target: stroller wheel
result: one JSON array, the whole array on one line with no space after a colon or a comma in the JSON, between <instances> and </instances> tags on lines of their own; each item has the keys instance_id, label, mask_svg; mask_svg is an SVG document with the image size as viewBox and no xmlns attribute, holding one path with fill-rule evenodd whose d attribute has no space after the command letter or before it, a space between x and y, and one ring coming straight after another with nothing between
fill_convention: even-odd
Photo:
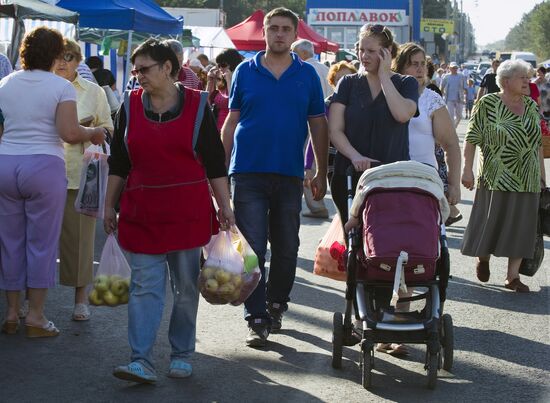
<instances>
[{"instance_id":1,"label":"stroller wheel","mask_svg":"<svg viewBox=\"0 0 550 403\"><path fill-rule=\"evenodd\" d=\"M439 362L439 353L433 353L427 352L427 368L428 384L428 388L433 390L436 386L437 381L437 377Z\"/></svg>"},{"instance_id":2,"label":"stroller wheel","mask_svg":"<svg viewBox=\"0 0 550 403\"><path fill-rule=\"evenodd\" d=\"M449 371L452 369L454 353L454 332L452 318L449 314L444 314L441 319L441 327L440 331L441 333L440 341L442 345L443 361L442 367L445 371Z\"/></svg>"},{"instance_id":3,"label":"stroller wheel","mask_svg":"<svg viewBox=\"0 0 550 403\"><path fill-rule=\"evenodd\" d=\"M374 355L373 351L374 347L372 343L363 343L362 346L361 358L362 376L362 386L366 389L371 388L372 384L372 371L374 367Z\"/></svg>"},{"instance_id":4,"label":"stroller wheel","mask_svg":"<svg viewBox=\"0 0 550 403\"><path fill-rule=\"evenodd\" d=\"M333 326L332 349L332 367L336 369L340 369L342 365L342 353L343 347L344 331L342 313L336 312L333 316Z\"/></svg>"}]
</instances>

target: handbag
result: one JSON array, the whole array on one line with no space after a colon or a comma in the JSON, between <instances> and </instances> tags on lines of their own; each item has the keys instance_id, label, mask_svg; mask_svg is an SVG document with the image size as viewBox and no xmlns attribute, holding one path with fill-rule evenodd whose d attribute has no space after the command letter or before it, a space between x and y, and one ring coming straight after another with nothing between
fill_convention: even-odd
<instances>
[{"instance_id":1,"label":"handbag","mask_svg":"<svg viewBox=\"0 0 550 403\"><path fill-rule=\"evenodd\" d=\"M544 256L544 243L542 229L542 220L540 216L540 208L539 211L539 219L537 225L537 234L535 242L535 248L533 258L528 259L524 258L521 263L519 270L520 274L532 277L534 276L542 264Z\"/></svg>"},{"instance_id":2,"label":"handbag","mask_svg":"<svg viewBox=\"0 0 550 403\"><path fill-rule=\"evenodd\" d=\"M542 229L542 233L547 236L550 236L550 188L547 187L542 190L541 193L539 208L539 213L541 224Z\"/></svg>"}]
</instances>

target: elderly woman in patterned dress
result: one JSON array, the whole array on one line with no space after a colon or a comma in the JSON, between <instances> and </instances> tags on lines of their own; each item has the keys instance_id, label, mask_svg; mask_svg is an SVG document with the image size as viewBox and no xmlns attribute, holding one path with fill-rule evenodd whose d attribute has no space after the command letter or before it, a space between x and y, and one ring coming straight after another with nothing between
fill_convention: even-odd
<instances>
[{"instance_id":1,"label":"elderly woman in patterned dress","mask_svg":"<svg viewBox=\"0 0 550 403\"><path fill-rule=\"evenodd\" d=\"M528 89L530 65L521 60L502 62L497 71L497 82L502 92L487 94L475 104L464 143L464 168L462 176L462 184L471 191L474 187L473 163L476 145L480 151L476 194L469 222L465 233L462 249L464 255L477 257L476 275L481 282L487 282L490 276L489 261L490 255L508 257L508 268L504 287L517 292L529 292L529 287L520 281L519 268L523 258L533 258L538 214L539 193L545 181L545 176L539 115L536 103L523 93Z\"/></svg>"}]
</instances>

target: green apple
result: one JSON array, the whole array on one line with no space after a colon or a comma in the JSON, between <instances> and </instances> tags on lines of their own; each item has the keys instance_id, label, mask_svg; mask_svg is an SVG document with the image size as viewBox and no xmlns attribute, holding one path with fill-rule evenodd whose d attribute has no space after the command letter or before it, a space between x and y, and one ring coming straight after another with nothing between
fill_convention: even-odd
<instances>
[{"instance_id":1,"label":"green apple","mask_svg":"<svg viewBox=\"0 0 550 403\"><path fill-rule=\"evenodd\" d=\"M113 294L114 295L119 297L126 293L127 293L128 290L126 282L121 278L113 282L112 283L111 281L110 290Z\"/></svg>"},{"instance_id":2,"label":"green apple","mask_svg":"<svg viewBox=\"0 0 550 403\"><path fill-rule=\"evenodd\" d=\"M116 306L119 302L117 296L116 296L110 291L106 291L103 295L103 299L107 305L112 306Z\"/></svg>"},{"instance_id":3,"label":"green apple","mask_svg":"<svg viewBox=\"0 0 550 403\"><path fill-rule=\"evenodd\" d=\"M227 272L226 271L222 269L218 269L215 274L215 278L220 285L224 284L230 281L231 277L231 273Z\"/></svg>"},{"instance_id":4,"label":"green apple","mask_svg":"<svg viewBox=\"0 0 550 403\"><path fill-rule=\"evenodd\" d=\"M233 274L231 277L231 281L235 287L240 289L240 287L242 283L242 278L240 274Z\"/></svg>"},{"instance_id":5,"label":"green apple","mask_svg":"<svg viewBox=\"0 0 550 403\"><path fill-rule=\"evenodd\" d=\"M223 297L230 296L235 290L235 288L233 284L229 282L227 282L219 287L218 291Z\"/></svg>"},{"instance_id":6,"label":"green apple","mask_svg":"<svg viewBox=\"0 0 550 403\"><path fill-rule=\"evenodd\" d=\"M230 297L229 300L229 302L233 302L239 300L241 292L241 290L240 289L236 289Z\"/></svg>"},{"instance_id":7,"label":"green apple","mask_svg":"<svg viewBox=\"0 0 550 403\"><path fill-rule=\"evenodd\" d=\"M118 303L121 304L127 304L129 299L129 294L130 293L126 292L125 293L120 296L119 295L119 299Z\"/></svg>"},{"instance_id":8,"label":"green apple","mask_svg":"<svg viewBox=\"0 0 550 403\"><path fill-rule=\"evenodd\" d=\"M212 278L207 280L205 285L206 289L209 293L216 293L218 289L219 285L217 281L216 280Z\"/></svg>"},{"instance_id":9,"label":"green apple","mask_svg":"<svg viewBox=\"0 0 550 403\"><path fill-rule=\"evenodd\" d=\"M110 279L110 283L112 283L116 281L123 280L123 277L119 275L112 275L108 278Z\"/></svg>"},{"instance_id":10,"label":"green apple","mask_svg":"<svg viewBox=\"0 0 550 403\"><path fill-rule=\"evenodd\" d=\"M88 297L90 304L95 305L103 305L103 302L100 296L98 291L96 289L92 289L88 296Z\"/></svg>"},{"instance_id":11,"label":"green apple","mask_svg":"<svg viewBox=\"0 0 550 403\"><path fill-rule=\"evenodd\" d=\"M244 268L246 273L249 273L255 268L259 266L258 257L254 254L249 254L244 257Z\"/></svg>"},{"instance_id":12,"label":"green apple","mask_svg":"<svg viewBox=\"0 0 550 403\"><path fill-rule=\"evenodd\" d=\"M108 291L110 280L109 282L109 277L105 275L98 275L94 280L94 288L99 292L103 292Z\"/></svg>"},{"instance_id":13,"label":"green apple","mask_svg":"<svg viewBox=\"0 0 550 403\"><path fill-rule=\"evenodd\" d=\"M203 278L207 279L214 278L215 274L215 273L217 269L212 267L204 267L201 272Z\"/></svg>"}]
</instances>

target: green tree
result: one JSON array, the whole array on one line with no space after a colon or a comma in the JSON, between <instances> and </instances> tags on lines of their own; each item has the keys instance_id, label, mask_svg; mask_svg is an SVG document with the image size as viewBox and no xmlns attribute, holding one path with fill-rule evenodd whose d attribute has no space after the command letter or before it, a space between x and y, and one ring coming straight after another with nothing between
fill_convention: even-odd
<instances>
[{"instance_id":1,"label":"green tree","mask_svg":"<svg viewBox=\"0 0 550 403\"><path fill-rule=\"evenodd\" d=\"M550 32L548 28L550 21L550 2L544 1L533 8L529 13L525 14L522 19L508 34L505 39L505 48L511 50L530 51L536 54L539 60L550 58Z\"/></svg>"},{"instance_id":2,"label":"green tree","mask_svg":"<svg viewBox=\"0 0 550 403\"><path fill-rule=\"evenodd\" d=\"M236 1L232 0L223 0L223 9L227 17L226 24L227 28L240 22L246 18L256 10L260 9L267 11L277 7L285 7L290 9L297 13L301 18L305 18L305 6L306 0L240 0ZM164 7L178 7L201 8L220 8L220 0L155 0L158 4Z\"/></svg>"}]
</instances>

